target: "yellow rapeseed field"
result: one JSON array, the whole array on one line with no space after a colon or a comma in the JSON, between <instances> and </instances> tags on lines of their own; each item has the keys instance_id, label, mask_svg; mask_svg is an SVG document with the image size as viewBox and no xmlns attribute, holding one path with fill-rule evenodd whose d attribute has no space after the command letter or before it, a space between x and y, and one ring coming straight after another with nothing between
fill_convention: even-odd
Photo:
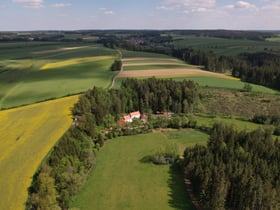
<instances>
[{"instance_id":1,"label":"yellow rapeseed field","mask_svg":"<svg viewBox=\"0 0 280 210\"><path fill-rule=\"evenodd\" d=\"M24 210L28 194L27 190L31 183L32 177L43 159L50 150L71 124L71 107L78 101L78 95L40 103L13 109L0 111L0 210Z\"/></svg>"},{"instance_id":2,"label":"yellow rapeseed field","mask_svg":"<svg viewBox=\"0 0 280 210\"><path fill-rule=\"evenodd\" d=\"M113 56L95 56L93 57L87 57L71 59L66 60L62 61L54 62L43 65L40 69L43 70L51 69L55 68L59 68L68 66L82 63L87 62L99 61L109 59L115 57Z\"/></svg>"}]
</instances>

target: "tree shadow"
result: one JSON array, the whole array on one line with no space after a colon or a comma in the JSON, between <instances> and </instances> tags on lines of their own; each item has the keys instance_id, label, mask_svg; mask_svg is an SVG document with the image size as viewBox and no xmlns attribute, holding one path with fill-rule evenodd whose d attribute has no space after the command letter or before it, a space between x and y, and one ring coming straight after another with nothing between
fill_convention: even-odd
<instances>
[{"instance_id":1,"label":"tree shadow","mask_svg":"<svg viewBox=\"0 0 280 210\"><path fill-rule=\"evenodd\" d=\"M176 164L171 165L169 171L169 176L168 185L170 189L169 196L170 198L168 202L171 207L178 210L193 210L197 209L193 205L187 190L186 185L184 182L184 175L182 169L178 164L179 163L174 163Z\"/></svg>"},{"instance_id":2,"label":"tree shadow","mask_svg":"<svg viewBox=\"0 0 280 210\"><path fill-rule=\"evenodd\" d=\"M150 155L146 155L148 156L145 156L139 160L139 162L144 163L151 163L152 161L151 162L152 157Z\"/></svg>"}]
</instances>

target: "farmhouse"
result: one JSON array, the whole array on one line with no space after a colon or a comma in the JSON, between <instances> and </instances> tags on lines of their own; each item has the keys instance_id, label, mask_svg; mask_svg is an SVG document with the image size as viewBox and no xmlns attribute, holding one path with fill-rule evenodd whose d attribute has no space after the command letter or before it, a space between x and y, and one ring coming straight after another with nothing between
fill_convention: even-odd
<instances>
[{"instance_id":1,"label":"farmhouse","mask_svg":"<svg viewBox=\"0 0 280 210\"><path fill-rule=\"evenodd\" d=\"M125 122L132 122L134 118L135 119L140 119L141 117L141 113L138 111L134 112L132 112L129 114L122 117L122 120Z\"/></svg>"},{"instance_id":2,"label":"farmhouse","mask_svg":"<svg viewBox=\"0 0 280 210\"><path fill-rule=\"evenodd\" d=\"M143 121L143 122L147 122L147 117L148 119L147 115L143 114L142 114L138 111L134 111L136 112L132 112L127 115L122 116L122 117L118 122L118 124L122 126L127 123L131 123L134 119L139 119Z\"/></svg>"}]
</instances>

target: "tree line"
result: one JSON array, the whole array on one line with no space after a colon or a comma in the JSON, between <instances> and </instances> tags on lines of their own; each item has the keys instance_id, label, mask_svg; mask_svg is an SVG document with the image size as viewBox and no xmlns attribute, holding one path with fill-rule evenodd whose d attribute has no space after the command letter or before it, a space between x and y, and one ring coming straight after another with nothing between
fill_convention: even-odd
<instances>
[{"instance_id":1,"label":"tree line","mask_svg":"<svg viewBox=\"0 0 280 210\"><path fill-rule=\"evenodd\" d=\"M195 65L199 65L204 66L205 70L222 73L227 71L231 71L232 76L240 78L243 81L261 85L269 87L280 90L280 55L274 52L269 52L243 53L237 56L219 56L212 52L207 52L188 48L186 49L173 49L172 55L189 63Z\"/></svg>"},{"instance_id":2,"label":"tree line","mask_svg":"<svg viewBox=\"0 0 280 210\"><path fill-rule=\"evenodd\" d=\"M192 113L193 105L198 95L198 88L196 84L191 81L176 82L172 80L160 80L152 78L145 80L127 79L122 82L120 89L114 89L108 90L96 87L82 95L72 111L74 121L72 126L69 129L54 147L33 178L32 184L29 190L29 198L26 205L28 209L68 209L70 205L72 197L78 192L85 182L95 163L95 155L99 148L103 146L106 139L113 138L124 135L132 135L145 132L149 132L153 127L165 126L176 127L186 127L195 125L194 121L183 116L178 116L173 119L165 117L156 117L147 124L137 120L126 126L121 126L117 124L117 120L124 114L139 110L143 113L154 113L168 111L179 113Z\"/></svg>"},{"instance_id":3,"label":"tree line","mask_svg":"<svg viewBox=\"0 0 280 210\"><path fill-rule=\"evenodd\" d=\"M230 126L222 124L215 124L212 129L207 146L196 146L192 148L187 148L184 153L184 160L187 173L192 183L193 190L203 208L212 210L227 209L257 209L261 210L272 209L280 209L280 204L279 194L280 190L280 172L279 168L280 148L280 144L278 140L273 140L271 132L268 130L259 129L248 133L243 131L238 133Z\"/></svg>"}]
</instances>

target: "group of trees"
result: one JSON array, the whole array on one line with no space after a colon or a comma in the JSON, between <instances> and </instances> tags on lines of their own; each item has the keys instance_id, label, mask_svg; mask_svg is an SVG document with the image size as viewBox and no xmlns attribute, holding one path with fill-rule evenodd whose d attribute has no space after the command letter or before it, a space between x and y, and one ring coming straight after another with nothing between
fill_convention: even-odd
<instances>
[{"instance_id":1,"label":"group of trees","mask_svg":"<svg viewBox=\"0 0 280 210\"><path fill-rule=\"evenodd\" d=\"M280 204L279 194L280 192L280 172L279 168L280 148L280 144L278 140L273 140L271 131L259 129L249 133L245 132L237 132L230 126L222 124L215 124L212 129L209 141L207 146L196 146L192 148L187 148L184 153L186 169L188 175L192 182L193 191L198 198L201 205L206 209L218 210L221 209L261 209L280 209Z\"/></svg>"},{"instance_id":2,"label":"group of trees","mask_svg":"<svg viewBox=\"0 0 280 210\"><path fill-rule=\"evenodd\" d=\"M148 132L152 126L158 127L158 125L176 127L183 127L192 126L194 122L184 117L178 116L173 120L166 117L156 118L149 123L144 123L136 121L128 125L122 127L116 123L123 114L138 110L144 113L148 111L152 113L167 111L182 113L191 113L193 104L198 94L197 87L193 82L189 81L177 82L170 80L158 80L153 78L145 80L128 79L123 81L120 89L116 90L115 89L107 90L95 87L82 95L72 111L74 120L73 125L58 142L33 178L33 183L29 190L29 198L27 205L27 209L67 209L71 201L71 197L77 193L86 180L88 175L95 163L95 151L102 147L106 139L112 138L123 135L131 135L139 133Z\"/></svg>"}]
</instances>

